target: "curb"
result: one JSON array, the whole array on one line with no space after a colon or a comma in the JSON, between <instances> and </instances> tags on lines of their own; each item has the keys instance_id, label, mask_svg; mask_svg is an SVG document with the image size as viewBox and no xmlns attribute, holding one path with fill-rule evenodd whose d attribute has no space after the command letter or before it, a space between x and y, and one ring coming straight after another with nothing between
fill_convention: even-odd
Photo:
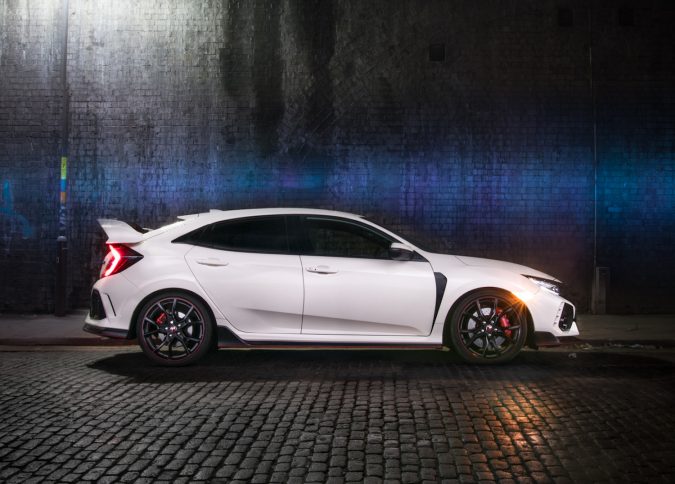
<instances>
[{"instance_id":1,"label":"curb","mask_svg":"<svg viewBox=\"0 0 675 484\"><path fill-rule=\"evenodd\" d=\"M72 337L70 338L18 338L0 339L0 346L129 346L138 344L136 340L121 340L102 338Z\"/></svg>"},{"instance_id":2,"label":"curb","mask_svg":"<svg viewBox=\"0 0 675 484\"><path fill-rule=\"evenodd\" d=\"M595 347L634 348L648 347L663 348L675 348L675 340L663 339L665 340L614 340L610 339L606 340L600 339L586 339L579 342L582 344L587 344Z\"/></svg>"}]
</instances>

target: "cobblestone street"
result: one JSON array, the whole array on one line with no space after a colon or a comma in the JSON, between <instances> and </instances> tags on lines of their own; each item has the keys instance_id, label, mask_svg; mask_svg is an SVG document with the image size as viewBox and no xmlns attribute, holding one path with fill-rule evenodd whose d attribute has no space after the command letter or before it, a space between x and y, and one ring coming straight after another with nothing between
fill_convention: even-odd
<instances>
[{"instance_id":1,"label":"cobblestone street","mask_svg":"<svg viewBox=\"0 0 675 484\"><path fill-rule=\"evenodd\" d=\"M196 367L172 369L153 367L136 348L5 352L0 355L1 410L0 437L0 482L98 481L103 482L201 482L383 482L491 481L546 482L673 482L675 478L675 375L671 361L632 352L581 352L571 359L566 352L525 352L512 364L501 367L474 367L457 363L448 353L409 351L220 351Z\"/></svg>"}]
</instances>

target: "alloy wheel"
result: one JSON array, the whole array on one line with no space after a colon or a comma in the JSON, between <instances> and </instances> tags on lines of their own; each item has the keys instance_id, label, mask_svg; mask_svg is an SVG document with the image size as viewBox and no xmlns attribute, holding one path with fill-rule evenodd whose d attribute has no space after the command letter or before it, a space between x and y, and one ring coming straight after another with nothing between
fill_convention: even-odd
<instances>
[{"instance_id":1,"label":"alloy wheel","mask_svg":"<svg viewBox=\"0 0 675 484\"><path fill-rule=\"evenodd\" d=\"M146 309L142 317L139 338L143 338L148 350L155 356L162 359L174 361L186 358L198 351L205 341L206 329L207 322L202 311L197 305L186 298L173 296L160 299Z\"/></svg>"},{"instance_id":2,"label":"alloy wheel","mask_svg":"<svg viewBox=\"0 0 675 484\"><path fill-rule=\"evenodd\" d=\"M470 363L502 363L513 359L521 350L527 337L528 326L525 305L517 298L508 292L499 290L486 289L468 295L462 299L449 319L448 335L450 344L460 357Z\"/></svg>"}]
</instances>

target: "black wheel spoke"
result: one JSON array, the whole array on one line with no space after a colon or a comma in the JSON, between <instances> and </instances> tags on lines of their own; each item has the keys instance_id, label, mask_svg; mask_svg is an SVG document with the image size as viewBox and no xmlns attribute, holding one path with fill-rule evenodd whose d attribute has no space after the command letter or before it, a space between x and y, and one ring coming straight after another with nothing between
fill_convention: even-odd
<instances>
[{"instance_id":1,"label":"black wheel spoke","mask_svg":"<svg viewBox=\"0 0 675 484\"><path fill-rule=\"evenodd\" d=\"M192 351L188 345L187 344L184 338L182 338L181 336L180 341L183 346L185 350L188 354L192 353Z\"/></svg>"},{"instance_id":2,"label":"black wheel spoke","mask_svg":"<svg viewBox=\"0 0 675 484\"><path fill-rule=\"evenodd\" d=\"M195 320L196 321L191 320L187 320L179 324L180 329L184 329L199 323L201 321Z\"/></svg>"},{"instance_id":3,"label":"black wheel spoke","mask_svg":"<svg viewBox=\"0 0 675 484\"><path fill-rule=\"evenodd\" d=\"M181 322L184 322L188 320L189 316L192 312L194 310L194 306L190 306L189 310L187 311L181 320Z\"/></svg>"},{"instance_id":4,"label":"black wheel spoke","mask_svg":"<svg viewBox=\"0 0 675 484\"><path fill-rule=\"evenodd\" d=\"M480 319L479 320L480 322L485 321L485 317L484 317L480 303L480 301L476 299L477 314Z\"/></svg>"},{"instance_id":5,"label":"black wheel spoke","mask_svg":"<svg viewBox=\"0 0 675 484\"><path fill-rule=\"evenodd\" d=\"M164 320L161 322L168 322L170 315L167 311L162 305L161 302L159 302L155 305L160 309L162 315L163 313L164 315Z\"/></svg>"},{"instance_id":6,"label":"black wheel spoke","mask_svg":"<svg viewBox=\"0 0 675 484\"><path fill-rule=\"evenodd\" d=\"M483 321L480 317L474 314L472 314L468 316L469 320L473 320L476 324L481 324Z\"/></svg>"},{"instance_id":7,"label":"black wheel spoke","mask_svg":"<svg viewBox=\"0 0 675 484\"><path fill-rule=\"evenodd\" d=\"M468 347L472 346L477 339L483 335L483 333L480 333L478 332L474 334L467 343L467 347Z\"/></svg>"},{"instance_id":8,"label":"black wheel spoke","mask_svg":"<svg viewBox=\"0 0 675 484\"><path fill-rule=\"evenodd\" d=\"M491 356L493 352L490 348L492 346L493 350L495 346L492 337L492 335L487 335L486 342L486 347L489 351L486 356L486 357L490 357Z\"/></svg>"},{"instance_id":9,"label":"black wheel spoke","mask_svg":"<svg viewBox=\"0 0 675 484\"><path fill-rule=\"evenodd\" d=\"M492 311L489 319L492 320L497 317L498 299L499 298L494 298L494 302Z\"/></svg>"},{"instance_id":10,"label":"black wheel spoke","mask_svg":"<svg viewBox=\"0 0 675 484\"><path fill-rule=\"evenodd\" d=\"M163 346L169 341L169 338L164 338L161 344L158 346L154 348L154 352L157 353L158 353Z\"/></svg>"},{"instance_id":11,"label":"black wheel spoke","mask_svg":"<svg viewBox=\"0 0 675 484\"><path fill-rule=\"evenodd\" d=\"M502 354L503 350L504 349L500 346L498 346L494 340L494 337L491 339L492 345L497 354L498 355Z\"/></svg>"}]
</instances>

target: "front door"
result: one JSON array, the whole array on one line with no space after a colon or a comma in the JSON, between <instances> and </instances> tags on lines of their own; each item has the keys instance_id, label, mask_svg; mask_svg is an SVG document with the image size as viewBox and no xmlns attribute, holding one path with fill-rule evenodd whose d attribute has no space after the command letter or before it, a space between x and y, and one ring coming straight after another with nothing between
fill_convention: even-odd
<instances>
[{"instance_id":1,"label":"front door","mask_svg":"<svg viewBox=\"0 0 675 484\"><path fill-rule=\"evenodd\" d=\"M307 243L301 255L305 289L305 301L301 333L315 334L358 335L429 335L432 328L436 294L435 279L431 265L424 259L405 261L392 260L389 255L389 246L394 239L370 226L356 221L334 217L304 216L303 221L304 232Z\"/></svg>"}]
</instances>

